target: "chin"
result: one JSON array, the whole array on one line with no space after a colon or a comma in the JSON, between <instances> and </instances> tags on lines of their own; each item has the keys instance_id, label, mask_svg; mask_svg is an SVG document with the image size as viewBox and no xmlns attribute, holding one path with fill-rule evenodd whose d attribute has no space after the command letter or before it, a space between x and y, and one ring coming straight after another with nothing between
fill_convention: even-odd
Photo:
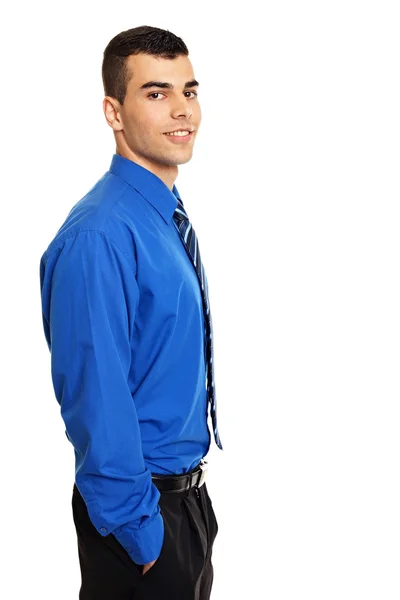
<instances>
[{"instance_id":1,"label":"chin","mask_svg":"<svg viewBox=\"0 0 400 600\"><path fill-rule=\"evenodd\" d=\"M190 161L192 157L192 152L186 154L185 153L179 154L177 152L177 155L172 157L171 158L171 164L180 165L180 164L184 164Z\"/></svg>"},{"instance_id":2,"label":"chin","mask_svg":"<svg viewBox=\"0 0 400 600\"><path fill-rule=\"evenodd\" d=\"M185 158L180 159L176 162L174 163L177 165L184 164L190 161L192 157L192 155L189 156Z\"/></svg>"},{"instance_id":3,"label":"chin","mask_svg":"<svg viewBox=\"0 0 400 600\"><path fill-rule=\"evenodd\" d=\"M147 152L142 154L145 158L153 163L158 163L159 165L170 166L172 167L187 163L191 160L193 152L192 149L187 149L186 152L173 151L167 152Z\"/></svg>"}]
</instances>

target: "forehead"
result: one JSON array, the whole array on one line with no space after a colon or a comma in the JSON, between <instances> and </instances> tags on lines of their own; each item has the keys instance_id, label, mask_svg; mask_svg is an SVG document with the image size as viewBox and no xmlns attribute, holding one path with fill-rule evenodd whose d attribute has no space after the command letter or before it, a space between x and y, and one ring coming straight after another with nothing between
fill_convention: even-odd
<instances>
[{"instance_id":1,"label":"forehead","mask_svg":"<svg viewBox=\"0 0 400 600\"><path fill-rule=\"evenodd\" d=\"M145 83L149 81L161 81L170 83L177 87L184 87L185 83L195 78L192 65L188 56L178 56L173 59L167 59L146 54L141 53L136 55L130 55L127 59L127 65L131 75L129 86L132 89L138 89Z\"/></svg>"}]
</instances>

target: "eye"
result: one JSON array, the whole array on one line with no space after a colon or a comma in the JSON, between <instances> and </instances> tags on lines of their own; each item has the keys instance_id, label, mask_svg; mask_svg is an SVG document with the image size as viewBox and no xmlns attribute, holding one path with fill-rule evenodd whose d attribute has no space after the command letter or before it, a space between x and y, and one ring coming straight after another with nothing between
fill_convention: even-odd
<instances>
[{"instance_id":1,"label":"eye","mask_svg":"<svg viewBox=\"0 0 400 600\"><path fill-rule=\"evenodd\" d=\"M163 96L163 94L159 92L153 92L146 97L150 98L157 99L159 98L153 98L156 96ZM198 92L194 91L186 91L185 94L194 94L193 98L198 96Z\"/></svg>"}]
</instances>

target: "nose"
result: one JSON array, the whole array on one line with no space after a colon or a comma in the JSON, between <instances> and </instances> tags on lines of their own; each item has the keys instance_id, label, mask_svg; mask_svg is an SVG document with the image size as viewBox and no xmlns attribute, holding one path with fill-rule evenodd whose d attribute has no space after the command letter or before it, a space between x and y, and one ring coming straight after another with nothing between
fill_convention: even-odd
<instances>
[{"instance_id":1,"label":"nose","mask_svg":"<svg viewBox=\"0 0 400 600\"><path fill-rule=\"evenodd\" d=\"M192 110L186 98L181 98L174 103L174 108L173 106L172 114L173 118L178 118L182 117L189 118L192 116Z\"/></svg>"}]
</instances>

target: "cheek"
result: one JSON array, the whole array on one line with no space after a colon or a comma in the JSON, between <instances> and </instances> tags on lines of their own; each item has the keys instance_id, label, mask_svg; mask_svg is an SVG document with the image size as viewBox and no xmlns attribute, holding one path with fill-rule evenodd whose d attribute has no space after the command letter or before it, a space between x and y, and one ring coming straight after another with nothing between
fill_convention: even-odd
<instances>
[{"instance_id":1,"label":"cheek","mask_svg":"<svg viewBox=\"0 0 400 600\"><path fill-rule=\"evenodd\" d=\"M150 131L161 132L165 130L165 125L170 121L168 109L167 104L160 101L154 101L149 103L146 107L146 109L143 113L143 121L146 125L146 128Z\"/></svg>"},{"instance_id":2,"label":"cheek","mask_svg":"<svg viewBox=\"0 0 400 600\"><path fill-rule=\"evenodd\" d=\"M133 140L138 144L146 145L149 141L149 143L157 137L160 131L163 131L163 128L158 126L155 115L154 117L150 114L145 115L141 115L141 119L135 121L130 130L130 135Z\"/></svg>"},{"instance_id":3,"label":"cheek","mask_svg":"<svg viewBox=\"0 0 400 600\"><path fill-rule=\"evenodd\" d=\"M197 123L197 125L200 125L201 119L202 117L201 108L199 104L198 105L197 103L196 108L193 113L193 116Z\"/></svg>"},{"instance_id":4,"label":"cheek","mask_svg":"<svg viewBox=\"0 0 400 600\"><path fill-rule=\"evenodd\" d=\"M148 101L150 102L138 102L134 107L130 107L129 116L129 122L128 126L131 136L138 136L145 139L153 136L165 130L165 123L169 121L165 117L165 109L154 102Z\"/></svg>"}]
</instances>

